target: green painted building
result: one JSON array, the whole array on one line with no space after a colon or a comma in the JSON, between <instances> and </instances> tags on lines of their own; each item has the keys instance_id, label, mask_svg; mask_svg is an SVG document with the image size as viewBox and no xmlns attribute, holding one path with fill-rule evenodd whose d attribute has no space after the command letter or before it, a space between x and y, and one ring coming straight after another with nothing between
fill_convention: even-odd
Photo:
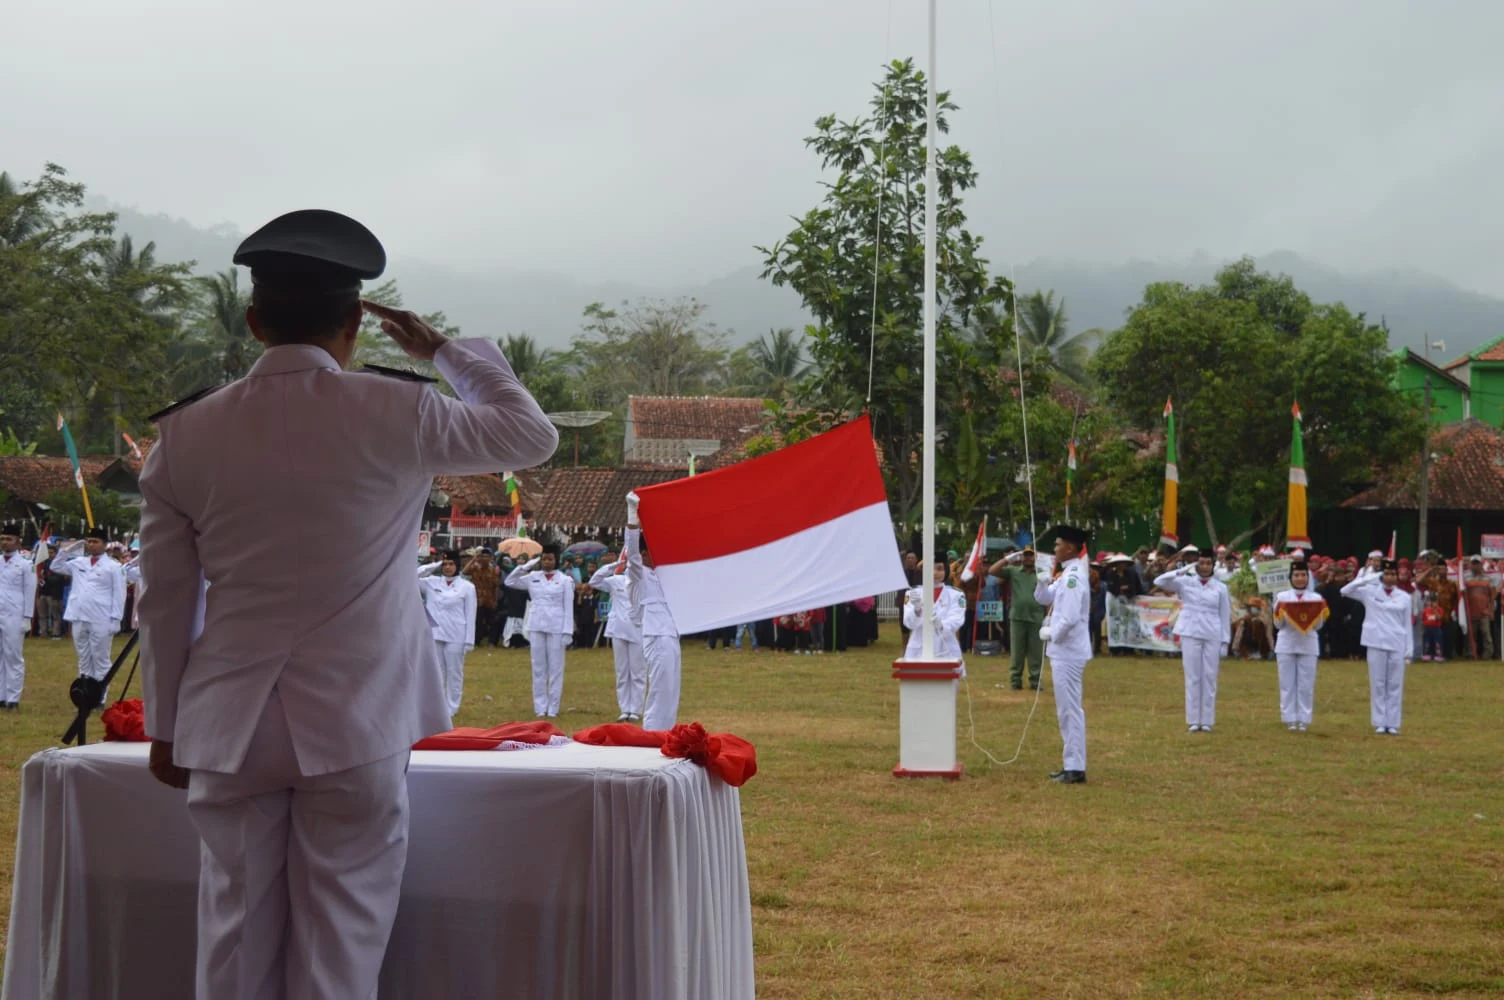
<instances>
[{"instance_id":1,"label":"green painted building","mask_svg":"<svg viewBox=\"0 0 1504 1000\"><path fill-rule=\"evenodd\" d=\"M1469 416L1472 390L1465 374L1457 374L1457 366L1467 366L1467 357L1446 367L1436 365L1410 348L1402 348L1394 353L1399 362L1393 386L1414 400L1419 407L1424 399L1425 385L1429 379L1431 394L1431 421L1434 427L1458 422ZM1504 362L1499 367L1499 378L1504 382ZM1490 420L1496 426L1504 425L1504 421Z\"/></svg>"},{"instance_id":2,"label":"green painted building","mask_svg":"<svg viewBox=\"0 0 1504 1000\"><path fill-rule=\"evenodd\" d=\"M1467 355L1444 366L1444 370L1468 386L1471 403L1471 415L1493 427L1504 427L1504 336L1483 345Z\"/></svg>"}]
</instances>

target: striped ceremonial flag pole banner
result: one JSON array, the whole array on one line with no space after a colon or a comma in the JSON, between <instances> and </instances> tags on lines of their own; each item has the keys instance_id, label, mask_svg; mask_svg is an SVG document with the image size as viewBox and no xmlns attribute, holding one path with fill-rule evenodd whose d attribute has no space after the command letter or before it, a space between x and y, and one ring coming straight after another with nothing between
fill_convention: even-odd
<instances>
[{"instance_id":1,"label":"striped ceremonial flag pole banner","mask_svg":"<svg viewBox=\"0 0 1504 1000\"><path fill-rule=\"evenodd\" d=\"M81 493L84 510L89 528L93 529L95 525L90 502L81 469L81 465L74 440L63 416L60 410L57 415L57 428L61 433L65 447L73 469L75 483Z\"/></svg>"},{"instance_id":2,"label":"striped ceremonial flag pole banner","mask_svg":"<svg viewBox=\"0 0 1504 1000\"><path fill-rule=\"evenodd\" d=\"M1178 546L1179 542L1177 530L1178 516L1178 473L1174 417L1172 401L1168 399L1163 413L1167 424L1166 460L1162 522L1160 541L1161 545Z\"/></svg>"},{"instance_id":3,"label":"striped ceremonial flag pole banner","mask_svg":"<svg viewBox=\"0 0 1504 1000\"><path fill-rule=\"evenodd\" d=\"M1303 448L1303 424L1302 415L1297 401L1292 406L1292 440L1287 499L1287 549L1311 549L1311 542L1308 534L1307 517L1307 489L1308 485Z\"/></svg>"},{"instance_id":4,"label":"striped ceremonial flag pole banner","mask_svg":"<svg viewBox=\"0 0 1504 1000\"><path fill-rule=\"evenodd\" d=\"M668 604L682 635L824 607L908 587L866 416L813 438L761 457L639 490L639 519Z\"/></svg>"}]
</instances>

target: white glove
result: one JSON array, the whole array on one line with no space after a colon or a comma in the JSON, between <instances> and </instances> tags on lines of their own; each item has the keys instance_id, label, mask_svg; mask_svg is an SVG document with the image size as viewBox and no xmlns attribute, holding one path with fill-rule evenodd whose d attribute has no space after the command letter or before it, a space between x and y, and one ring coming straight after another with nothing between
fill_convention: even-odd
<instances>
[{"instance_id":1,"label":"white glove","mask_svg":"<svg viewBox=\"0 0 1504 1000\"><path fill-rule=\"evenodd\" d=\"M1042 640L1047 642L1052 639L1052 628L1048 625L1042 625L1039 631L1039 636Z\"/></svg>"},{"instance_id":2,"label":"white glove","mask_svg":"<svg viewBox=\"0 0 1504 1000\"><path fill-rule=\"evenodd\" d=\"M541 556L535 556L520 567L522 570L526 571L530 570L541 563Z\"/></svg>"},{"instance_id":3,"label":"white glove","mask_svg":"<svg viewBox=\"0 0 1504 1000\"><path fill-rule=\"evenodd\" d=\"M635 491L626 493L627 515L628 524L639 524L637 516L640 499Z\"/></svg>"},{"instance_id":4,"label":"white glove","mask_svg":"<svg viewBox=\"0 0 1504 1000\"><path fill-rule=\"evenodd\" d=\"M466 644L464 647L464 654L468 655L472 652L474 648L474 644Z\"/></svg>"},{"instance_id":5,"label":"white glove","mask_svg":"<svg viewBox=\"0 0 1504 1000\"><path fill-rule=\"evenodd\" d=\"M1220 656L1222 659L1226 659L1229 655L1230 648L1230 644L1222 644Z\"/></svg>"}]
</instances>

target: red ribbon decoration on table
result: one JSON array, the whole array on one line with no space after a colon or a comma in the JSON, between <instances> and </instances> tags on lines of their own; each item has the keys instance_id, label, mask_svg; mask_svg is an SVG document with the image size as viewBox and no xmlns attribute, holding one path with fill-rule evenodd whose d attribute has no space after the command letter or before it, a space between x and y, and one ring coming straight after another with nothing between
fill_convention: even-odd
<instances>
[{"instance_id":1,"label":"red ribbon decoration on table","mask_svg":"<svg viewBox=\"0 0 1504 1000\"><path fill-rule=\"evenodd\" d=\"M144 727L144 706L141 699L137 698L118 702L107 708L101 715L101 720L105 727L105 741L150 742Z\"/></svg>"},{"instance_id":2,"label":"red ribbon decoration on table","mask_svg":"<svg viewBox=\"0 0 1504 1000\"><path fill-rule=\"evenodd\" d=\"M544 745L554 736L567 737L567 734L545 719L532 722L513 722L489 728L461 727L421 739L413 746L413 750L492 750L505 741Z\"/></svg>"},{"instance_id":3,"label":"red ribbon decoration on table","mask_svg":"<svg viewBox=\"0 0 1504 1000\"><path fill-rule=\"evenodd\" d=\"M709 734L698 722L678 725L667 731L643 730L629 724L612 723L589 728L573 734L576 741L593 745L659 747L664 756L687 759L709 770L731 786L740 787L757 773L756 750L750 742L729 733Z\"/></svg>"}]
</instances>

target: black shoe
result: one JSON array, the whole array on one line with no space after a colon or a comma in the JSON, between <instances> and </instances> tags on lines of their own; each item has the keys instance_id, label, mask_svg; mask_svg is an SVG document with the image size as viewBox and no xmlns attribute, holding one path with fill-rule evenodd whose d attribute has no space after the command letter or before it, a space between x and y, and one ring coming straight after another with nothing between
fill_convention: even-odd
<instances>
[{"instance_id":1,"label":"black shoe","mask_svg":"<svg viewBox=\"0 0 1504 1000\"><path fill-rule=\"evenodd\" d=\"M1039 690L1040 685L1036 680L1035 682L1031 682L1029 686L1030 690Z\"/></svg>"},{"instance_id":2,"label":"black shoe","mask_svg":"<svg viewBox=\"0 0 1504 1000\"><path fill-rule=\"evenodd\" d=\"M1082 771L1069 770L1060 772L1058 776L1052 776L1052 780L1064 784L1071 784L1086 783L1086 773Z\"/></svg>"},{"instance_id":3,"label":"black shoe","mask_svg":"<svg viewBox=\"0 0 1504 1000\"><path fill-rule=\"evenodd\" d=\"M1059 781L1067 772L1063 770L1058 770L1060 771L1051 772L1049 776L1050 780Z\"/></svg>"},{"instance_id":4,"label":"black shoe","mask_svg":"<svg viewBox=\"0 0 1504 1000\"><path fill-rule=\"evenodd\" d=\"M1014 682L1009 685L1012 690L1022 690L1022 682Z\"/></svg>"}]
</instances>

